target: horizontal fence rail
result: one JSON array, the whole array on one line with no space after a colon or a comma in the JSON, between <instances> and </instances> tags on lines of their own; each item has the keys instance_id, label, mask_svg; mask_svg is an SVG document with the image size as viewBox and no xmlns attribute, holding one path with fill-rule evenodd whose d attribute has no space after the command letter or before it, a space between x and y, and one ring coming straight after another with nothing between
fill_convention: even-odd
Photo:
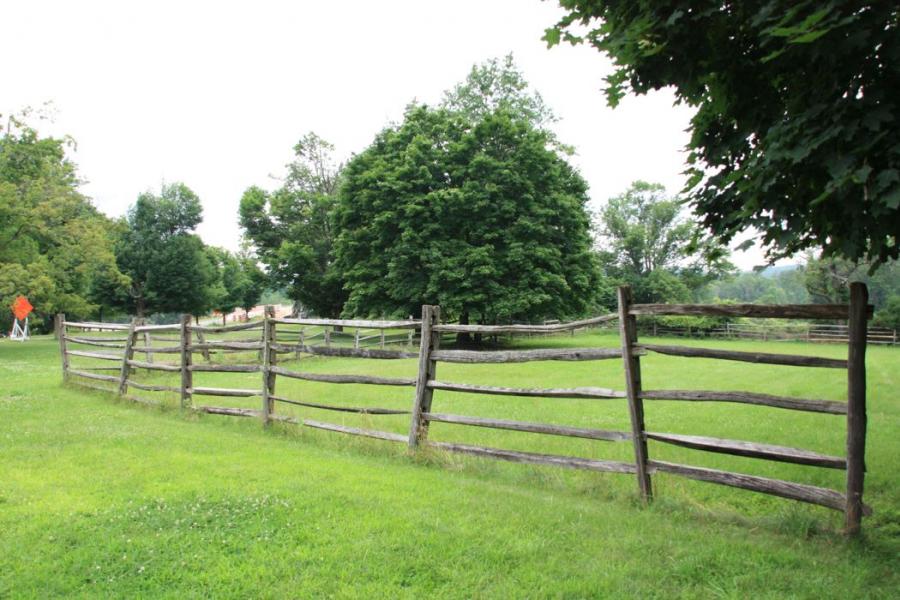
<instances>
[{"instance_id":1,"label":"horizontal fence rail","mask_svg":"<svg viewBox=\"0 0 900 600\"><path fill-rule=\"evenodd\" d=\"M726 304L709 305L693 304L631 304L627 314L636 316L647 315L733 317L795 319L839 319L846 320L849 316L849 305L817 304L794 305ZM866 318L872 318L874 308L870 305L866 307Z\"/></svg>"},{"instance_id":2,"label":"horizontal fence rail","mask_svg":"<svg viewBox=\"0 0 900 600\"><path fill-rule=\"evenodd\" d=\"M433 390L440 390L467 393L494 395L533 397L562 398L586 398L607 399L626 398L625 392L610 389L593 387L561 388L517 388L459 383L445 382L432 380L426 383L427 387Z\"/></svg>"},{"instance_id":3,"label":"horizontal fence rail","mask_svg":"<svg viewBox=\"0 0 900 600\"><path fill-rule=\"evenodd\" d=\"M511 351L483 351L461 350L436 350L431 353L432 360L455 363L514 363L551 360L572 361L598 360L619 358L622 356L621 351L615 349L601 348L579 348L575 349L562 348L546 349Z\"/></svg>"},{"instance_id":4,"label":"horizontal fence rail","mask_svg":"<svg viewBox=\"0 0 900 600\"><path fill-rule=\"evenodd\" d=\"M541 325L520 325L516 324L510 325L479 325L457 324L440 324L434 326L434 330L439 332L462 333L477 333L494 335L514 333L552 333L575 330L614 321L619 317L615 313L573 322Z\"/></svg>"},{"instance_id":5,"label":"horizontal fence rail","mask_svg":"<svg viewBox=\"0 0 900 600\"><path fill-rule=\"evenodd\" d=\"M679 326L669 324L663 325L655 321L645 328L654 336L685 337L708 337L738 339L749 339L767 341L799 341L815 343L849 343L849 330L847 325L839 324L807 323L791 323L785 326L774 325L770 323L735 323L727 322L723 325L707 328L687 325ZM900 332L893 329L872 327L867 329L867 344L886 345L897 345L900 341Z\"/></svg>"},{"instance_id":6,"label":"horizontal fence rail","mask_svg":"<svg viewBox=\"0 0 900 600\"><path fill-rule=\"evenodd\" d=\"M708 358L764 364L810 367L840 368L847 369L847 360L780 354L735 351L682 346L675 346L651 344L634 345L635 349L676 356Z\"/></svg>"},{"instance_id":7,"label":"horizontal fence rail","mask_svg":"<svg viewBox=\"0 0 900 600\"><path fill-rule=\"evenodd\" d=\"M641 399L685 401L701 401L741 403L775 407L793 410L843 415L847 414L847 403L833 401L798 398L739 391L666 390L642 390L639 395Z\"/></svg>"},{"instance_id":8,"label":"horizontal fence rail","mask_svg":"<svg viewBox=\"0 0 900 600\"><path fill-rule=\"evenodd\" d=\"M185 315L178 324L150 325L136 319L129 325L66 321L63 314L56 318L64 378L85 380L88 387L116 392L139 402L154 404L152 400L127 395L128 389L180 395L182 408L215 415L258 418L265 424L277 422L406 444L413 450L422 448L512 462L636 476L640 497L646 502L652 499L652 476L661 473L758 492L827 507L844 512L846 533L859 532L862 516L872 512L862 501L865 441L865 353L871 310L864 285L852 284L850 305L683 305L633 304L629 288L620 288L618 313L564 323L493 325L441 323L440 307L424 305L421 319L391 320L276 318L270 306L261 321L219 326L200 326ZM721 402L845 416L847 427L847 456L835 456L807 449L765 443L649 430L645 423L645 401ZM846 320L848 325L819 326L825 335L849 340L847 359L643 343L638 340L638 317L659 315ZM651 354L798 367L846 369L848 385L847 401L780 396L747 391L641 389L641 358ZM433 411L434 392L531 398L604 400L628 408L630 432ZM437 373L440 364L510 364L534 361L586 361L622 359L625 376L625 389L589 386L559 388L513 387L440 380ZM632 462L528 452L427 439L432 423L610 442L630 442L635 454ZM776 479L650 459L648 442L693 450L846 471L846 489L842 491ZM445 335L541 335L574 331L608 324L619 325L620 348L545 348L521 350L442 349ZM278 377L326 384L407 387L416 390L411 409L334 405L275 393ZM372 359L418 359L416 378L312 372L278 365L279 358L288 355ZM277 404L359 415L409 415L409 435L293 417L276 413ZM258 373L258 386L226 387L194 385L194 373ZM194 405L193 397L258 398L259 408ZM153 384L133 379L138 369L180 375L178 384ZM118 367L71 366L70 358L118 362ZM229 363L213 362L211 355L224 353L251 355ZM115 332L97 338L90 333ZM814 342L810 327L805 338Z\"/></svg>"}]
</instances>

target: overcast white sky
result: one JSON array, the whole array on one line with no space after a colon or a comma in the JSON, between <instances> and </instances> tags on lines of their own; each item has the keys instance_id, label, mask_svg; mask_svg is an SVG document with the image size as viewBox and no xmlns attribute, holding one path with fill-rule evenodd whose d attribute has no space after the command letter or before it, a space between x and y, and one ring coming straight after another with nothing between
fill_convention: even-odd
<instances>
[{"instance_id":1,"label":"overcast white sky","mask_svg":"<svg viewBox=\"0 0 900 600\"><path fill-rule=\"evenodd\" d=\"M335 2L53 2L31 0L5 3L0 31L0 56L4 56L0 85L0 113L7 114L52 100L56 109L55 123L41 131L74 136L78 144L74 158L86 183L84 190L100 209L113 216L121 215L142 191L158 188L161 182L184 181L203 200L205 220L199 231L205 242L236 249L240 237L236 212L241 194L249 185L275 186L269 175L281 175L299 137L311 129L336 145L338 156L344 159L366 147L380 129L402 117L404 107L413 99L434 103L476 63L512 52L526 77L562 119L555 127L561 140L577 148L575 162L588 182L595 208L637 179L661 182L674 194L681 188L690 108L673 106L673 95L666 91L624 100L615 111L607 107L601 90L603 76L612 69L608 59L591 48L563 46L548 50L541 38L544 29L556 22L561 12L555 3L535 0ZM758 251L733 257L742 269L762 261Z\"/></svg>"}]
</instances>

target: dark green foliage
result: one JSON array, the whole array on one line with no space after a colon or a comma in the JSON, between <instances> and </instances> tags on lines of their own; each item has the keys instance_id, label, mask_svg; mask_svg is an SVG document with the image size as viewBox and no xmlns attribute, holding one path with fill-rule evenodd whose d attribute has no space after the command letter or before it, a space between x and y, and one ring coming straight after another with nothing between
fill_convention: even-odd
<instances>
[{"instance_id":1,"label":"dark green foliage","mask_svg":"<svg viewBox=\"0 0 900 600\"><path fill-rule=\"evenodd\" d=\"M220 291L216 286L218 278L215 267L200 238L192 232L202 219L202 208L198 197L183 183L162 186L159 196L149 192L140 195L135 205L129 209L122 234L116 244L116 260L121 271L127 274L131 281L124 309L141 316L154 312L203 314L209 310Z\"/></svg>"},{"instance_id":2,"label":"dark green foliage","mask_svg":"<svg viewBox=\"0 0 900 600\"><path fill-rule=\"evenodd\" d=\"M673 86L679 101L697 108L691 123L691 200L704 226L726 243L749 226L761 231L771 259L791 255L803 249L821 247L827 256L883 261L900 255L900 70L900 10L895 2L839 0L749 0L738 2L660 2L648 0L560 0L561 6L569 12L544 37L550 44L585 41L612 57L616 70L607 78L606 99L614 107L624 95Z\"/></svg>"},{"instance_id":3,"label":"dark green foliage","mask_svg":"<svg viewBox=\"0 0 900 600\"><path fill-rule=\"evenodd\" d=\"M51 327L54 312L65 312L73 319L90 317L98 310L98 303L91 292L102 278L112 293L120 292L129 281L116 268L112 250L114 226L78 190L79 182L74 164L65 157L72 140L43 137L21 120L10 118L6 129L0 132L0 330L8 332L12 317L8 307L18 294L26 295L35 308L31 321L32 327L38 329Z\"/></svg>"},{"instance_id":4,"label":"dark green foliage","mask_svg":"<svg viewBox=\"0 0 900 600\"><path fill-rule=\"evenodd\" d=\"M549 137L528 121L502 109L489 114L473 125L466 114L412 105L401 125L382 131L370 147L347 164L336 221L340 234L336 245L338 264L344 275L349 295L345 315L417 315L423 303L441 304L445 318L473 319L484 322L557 318L580 314L594 295L597 278L590 250L589 221L584 209L587 199L585 181L555 151L548 149Z\"/></svg>"},{"instance_id":5,"label":"dark green foliage","mask_svg":"<svg viewBox=\"0 0 900 600\"><path fill-rule=\"evenodd\" d=\"M271 193L254 186L244 193L240 206L240 221L250 241L254 244L274 283L287 289L289 296L321 316L335 317L340 314L346 297L341 276L333 265L332 248L334 239L333 210L336 203L336 187L340 177L341 165L335 165L330 157L334 146L310 132L302 138L294 148L296 160L288 166L288 175L282 187Z\"/></svg>"},{"instance_id":6,"label":"dark green foliage","mask_svg":"<svg viewBox=\"0 0 900 600\"><path fill-rule=\"evenodd\" d=\"M872 325L880 327L885 327L897 330L900 330L900 295L895 295L890 297L880 309L876 311Z\"/></svg>"}]
</instances>

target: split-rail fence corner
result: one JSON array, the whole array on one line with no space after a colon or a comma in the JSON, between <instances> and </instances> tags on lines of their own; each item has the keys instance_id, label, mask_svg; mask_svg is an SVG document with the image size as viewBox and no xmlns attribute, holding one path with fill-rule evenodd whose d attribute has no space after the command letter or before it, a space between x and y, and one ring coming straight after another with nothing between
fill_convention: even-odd
<instances>
[{"instance_id":1,"label":"split-rail fence corner","mask_svg":"<svg viewBox=\"0 0 900 600\"><path fill-rule=\"evenodd\" d=\"M540 325L472 325L441 323L439 306L424 305L421 320L349 320L302 318L276 318L270 306L261 321L219 326L195 326L188 314L172 325L149 325L136 319L129 324L67 322L61 313L56 320L64 380L110 383L120 396L146 403L154 402L130 395L128 389L179 394L181 408L207 413L258 418L266 425L276 421L407 444L411 451L427 448L513 462L634 475L643 502L652 500L652 474L664 473L815 504L844 512L846 534L858 534L863 516L872 512L863 502L866 429L866 360L867 322L872 313L865 284L853 283L849 305L762 305L634 304L629 287L618 289L618 313L578 321ZM693 435L647 431L644 416L644 400L738 403L846 416L846 456L832 456L805 449ZM849 340L847 360L817 357L641 343L638 337L637 318L646 315L683 315L846 320ZM647 353L803 367L847 370L847 402L767 395L750 391L644 390L641 384L641 357ZM551 398L583 398L626 402L631 426L629 431L615 431L434 412L434 391ZM513 363L533 361L587 361L622 359L626 389L598 387L550 388L515 388L438 380L437 363ZM428 440L429 424L435 422L616 442L632 442L634 463L527 452ZM758 476L654 460L649 457L648 440L693 449L846 471L846 488L842 491ZM620 348L554 348L519 350L441 349L441 336L465 333L488 335L551 334L619 321ZM277 377L329 383L409 387L415 390L411 410L336 406L276 394ZM313 373L279 367L278 356L283 354L384 359L418 359L416 379L360 375ZM276 414L277 403L324 410L379 415L410 415L409 435L354 427ZM195 372L261 373L259 390L194 386ZM196 405L196 396L260 397L260 409ZM133 380L136 368L180 374L179 386L153 385ZM241 364L215 364L210 353L255 353L258 359ZM72 368L71 356L118 362L117 367ZM251 338L207 340L207 335L231 334L245 331ZM156 353L179 355L178 364L151 360ZM70 330L109 332L109 337L71 334ZM70 345L111 348L115 351L70 349ZM412 347L416 330L420 333L418 353ZM153 346L153 340L178 342L174 345ZM339 337L353 341L351 347L336 344ZM196 354L204 360L195 364Z\"/></svg>"}]
</instances>

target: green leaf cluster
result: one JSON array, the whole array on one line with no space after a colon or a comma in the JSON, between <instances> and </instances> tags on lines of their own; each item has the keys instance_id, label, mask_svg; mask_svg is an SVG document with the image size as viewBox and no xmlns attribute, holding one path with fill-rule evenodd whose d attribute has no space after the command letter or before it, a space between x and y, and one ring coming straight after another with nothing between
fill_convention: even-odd
<instances>
[{"instance_id":1,"label":"green leaf cluster","mask_svg":"<svg viewBox=\"0 0 900 600\"><path fill-rule=\"evenodd\" d=\"M140 317L153 313L187 313L197 315L207 313L223 290L216 284L221 280L216 264L200 238L193 231L202 220L202 207L198 196L183 183L162 185L159 195L149 192L143 193L129 210L122 224L122 232L115 245L116 261L120 270L130 278L127 293L116 299L125 310Z\"/></svg>"},{"instance_id":2,"label":"green leaf cluster","mask_svg":"<svg viewBox=\"0 0 900 600\"><path fill-rule=\"evenodd\" d=\"M75 166L66 156L67 149L73 144L72 140L41 136L22 119L10 118L0 137L0 326L4 332L9 330L13 315L7 308L18 294L27 296L35 308L31 323L49 329L54 313L63 312L75 319L92 316L98 308L92 293L98 280L103 278L121 288L128 280L116 267L112 249L115 226L78 191L79 182Z\"/></svg>"},{"instance_id":3,"label":"green leaf cluster","mask_svg":"<svg viewBox=\"0 0 900 600\"><path fill-rule=\"evenodd\" d=\"M842 0L744 0L740 2L624 0L560 0L567 14L544 36L549 44L587 42L613 59L615 71L605 79L608 103L614 107L624 95L672 87L679 101L696 108L690 130L690 199L703 226L725 243L749 227L760 231L771 260L807 249L823 248L826 255L869 261L875 266L900 256L900 74L900 9L895 2Z\"/></svg>"},{"instance_id":4,"label":"green leaf cluster","mask_svg":"<svg viewBox=\"0 0 900 600\"><path fill-rule=\"evenodd\" d=\"M417 315L423 303L441 304L445 318L489 322L565 317L582 313L594 295L598 272L590 248L586 181L552 148L550 136L527 118L501 107L474 120L468 113L413 105L409 107L401 124L382 130L370 147L352 159L346 167L336 215L337 236L336 257L350 295L343 311L347 315Z\"/></svg>"}]
</instances>

